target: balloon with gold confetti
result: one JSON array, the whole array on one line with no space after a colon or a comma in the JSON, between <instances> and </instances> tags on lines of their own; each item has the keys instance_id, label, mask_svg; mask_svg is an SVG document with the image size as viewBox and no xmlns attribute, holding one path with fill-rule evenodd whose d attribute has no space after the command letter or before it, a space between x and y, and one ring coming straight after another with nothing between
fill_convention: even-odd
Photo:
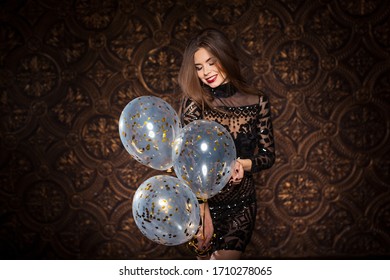
<instances>
[{"instance_id":1,"label":"balloon with gold confetti","mask_svg":"<svg viewBox=\"0 0 390 280\"><path fill-rule=\"evenodd\" d=\"M225 127L213 121L203 120L196 120L183 127L177 138L175 140L173 146L173 167L177 177L183 180L193 191L198 198L207 199L217 194L227 184L231 177L233 168L236 160L236 148L232 137Z\"/></svg>"},{"instance_id":2,"label":"balloon with gold confetti","mask_svg":"<svg viewBox=\"0 0 390 280\"><path fill-rule=\"evenodd\" d=\"M181 128L179 117L174 109L167 102L160 98L152 96L142 96L132 100L126 105L121 114L119 121L119 132L122 143L127 151L134 159L143 164L157 170L166 170L172 167L172 145Z\"/></svg>"},{"instance_id":3,"label":"balloon with gold confetti","mask_svg":"<svg viewBox=\"0 0 390 280\"><path fill-rule=\"evenodd\" d=\"M138 228L146 237L155 242L163 245L172 246L182 244L192 239L197 232L200 224L200 213L198 200L195 195L189 187L176 177L165 175L157 175L148 179L139 186L134 196L132 205L133 217Z\"/></svg>"}]
</instances>

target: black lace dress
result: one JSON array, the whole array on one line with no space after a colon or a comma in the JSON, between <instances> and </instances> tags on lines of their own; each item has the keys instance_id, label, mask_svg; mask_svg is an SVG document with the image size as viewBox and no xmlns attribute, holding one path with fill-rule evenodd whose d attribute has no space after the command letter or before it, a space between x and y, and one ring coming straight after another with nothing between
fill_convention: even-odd
<instances>
[{"instance_id":1,"label":"black lace dress","mask_svg":"<svg viewBox=\"0 0 390 280\"><path fill-rule=\"evenodd\" d=\"M256 198L255 187L252 174L268 168L272 166L275 160L273 131L270 115L270 106L268 98L264 95L249 95L240 93L227 83L215 89L209 88L210 94L214 95L213 105L225 111L202 108L188 98L183 100L181 110L181 121L184 126L193 120L202 119L215 121L223 125L231 134L234 140L238 157L252 160L252 168L250 172L245 172L244 177L240 184L228 184L219 193L208 200L211 215L216 236L213 245L212 251L221 250L237 250L243 252L250 240L256 217Z\"/></svg>"}]
</instances>

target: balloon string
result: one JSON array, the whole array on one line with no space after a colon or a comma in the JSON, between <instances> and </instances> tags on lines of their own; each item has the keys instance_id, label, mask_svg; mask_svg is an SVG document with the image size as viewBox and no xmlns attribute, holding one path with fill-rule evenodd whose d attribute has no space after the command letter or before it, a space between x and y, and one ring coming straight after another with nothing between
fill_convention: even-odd
<instances>
[{"instance_id":1,"label":"balloon string","mask_svg":"<svg viewBox=\"0 0 390 280\"><path fill-rule=\"evenodd\" d=\"M203 213L203 217L202 221L203 219L202 234L202 238L204 241L205 237L205 212L206 212L204 209Z\"/></svg>"},{"instance_id":2,"label":"balloon string","mask_svg":"<svg viewBox=\"0 0 390 280\"><path fill-rule=\"evenodd\" d=\"M207 203L207 199L203 198L202 200L205 206L204 205L203 217L202 221L203 220L202 224L203 222L202 229L202 238L204 241L205 237L205 224L206 226L205 220L206 206L205 204Z\"/></svg>"}]
</instances>

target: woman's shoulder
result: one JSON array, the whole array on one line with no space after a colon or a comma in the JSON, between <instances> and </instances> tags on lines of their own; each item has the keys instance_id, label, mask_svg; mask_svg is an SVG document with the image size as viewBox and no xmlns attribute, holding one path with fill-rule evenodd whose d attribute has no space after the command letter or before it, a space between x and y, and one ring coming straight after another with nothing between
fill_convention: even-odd
<instances>
[{"instance_id":1,"label":"woman's shoulder","mask_svg":"<svg viewBox=\"0 0 390 280\"><path fill-rule=\"evenodd\" d=\"M263 91L259 91L259 95L258 93L259 99L259 103L265 102L269 102L269 98L268 93L267 93Z\"/></svg>"},{"instance_id":2,"label":"woman's shoulder","mask_svg":"<svg viewBox=\"0 0 390 280\"><path fill-rule=\"evenodd\" d=\"M182 112L185 111L196 111L201 110L201 106L194 100L191 97L183 95L182 97L181 95L181 103L180 107Z\"/></svg>"},{"instance_id":3,"label":"woman's shoulder","mask_svg":"<svg viewBox=\"0 0 390 280\"><path fill-rule=\"evenodd\" d=\"M255 93L237 93L235 97L233 98L237 101L234 103L236 103L241 106L251 106L260 105L264 103L269 101L269 99L267 95L264 91L258 91Z\"/></svg>"},{"instance_id":4,"label":"woman's shoulder","mask_svg":"<svg viewBox=\"0 0 390 280\"><path fill-rule=\"evenodd\" d=\"M196 102L190 97L186 95L183 95L180 97L182 106L198 105L197 104L197 102Z\"/></svg>"}]
</instances>

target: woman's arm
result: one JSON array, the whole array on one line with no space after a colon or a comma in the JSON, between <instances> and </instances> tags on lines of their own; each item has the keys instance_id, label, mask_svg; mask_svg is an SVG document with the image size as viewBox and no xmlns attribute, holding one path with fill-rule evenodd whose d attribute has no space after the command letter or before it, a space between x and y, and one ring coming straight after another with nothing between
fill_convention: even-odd
<instances>
[{"instance_id":1,"label":"woman's arm","mask_svg":"<svg viewBox=\"0 0 390 280\"><path fill-rule=\"evenodd\" d=\"M214 233L214 229L208 203L207 201L200 204L201 225L199 229L197 236L196 234L197 244L198 250L202 251L209 247L212 237ZM202 118L202 109L193 101L186 97L182 99L181 105L180 112L179 112L182 124L186 125L195 120L198 120Z\"/></svg>"},{"instance_id":2,"label":"woman's arm","mask_svg":"<svg viewBox=\"0 0 390 280\"><path fill-rule=\"evenodd\" d=\"M244 175L244 171L254 173L269 168L274 164L275 158L275 153L273 131L272 123L270 113L270 105L267 96L262 96L259 102L260 108L257 125L258 129L257 142L258 151L253 157L244 159L238 158L232 172L231 183L236 184L240 183Z\"/></svg>"},{"instance_id":3,"label":"woman's arm","mask_svg":"<svg viewBox=\"0 0 390 280\"><path fill-rule=\"evenodd\" d=\"M257 125L258 129L258 151L251 159L251 165L246 159L242 164L247 168L251 167L250 171L253 173L258 172L262 170L270 168L274 164L275 158L275 149L273 129L271 118L271 113L269 99L264 94L260 99L259 104L260 108Z\"/></svg>"},{"instance_id":4,"label":"woman's arm","mask_svg":"<svg viewBox=\"0 0 390 280\"><path fill-rule=\"evenodd\" d=\"M181 122L183 126L186 125L195 120L198 120L202 118L202 110L195 102L190 99L184 96L181 102L180 111L179 113Z\"/></svg>"},{"instance_id":5,"label":"woman's arm","mask_svg":"<svg viewBox=\"0 0 390 280\"><path fill-rule=\"evenodd\" d=\"M196 237L197 237L198 245L198 250L204 250L210 246L210 244L212 237L214 233L214 229L210 212L208 202L203 202L205 203L200 204L200 213L202 221L199 231Z\"/></svg>"}]
</instances>

